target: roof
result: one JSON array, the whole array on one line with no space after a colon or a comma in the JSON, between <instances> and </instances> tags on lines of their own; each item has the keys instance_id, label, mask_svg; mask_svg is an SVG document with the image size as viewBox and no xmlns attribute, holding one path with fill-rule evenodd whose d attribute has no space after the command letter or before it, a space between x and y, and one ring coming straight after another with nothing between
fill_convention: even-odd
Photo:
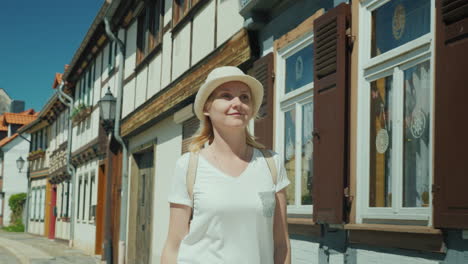
<instances>
[{"instance_id":1,"label":"roof","mask_svg":"<svg viewBox=\"0 0 468 264\"><path fill-rule=\"evenodd\" d=\"M4 138L5 139L0 140L0 147L2 147L9 143L10 142L14 139L20 134L16 133L12 135L12 136Z\"/></svg>"},{"instance_id":2,"label":"roof","mask_svg":"<svg viewBox=\"0 0 468 264\"><path fill-rule=\"evenodd\" d=\"M77 65L79 59L80 59L89 43L92 42L92 37L96 32L98 28L98 26L102 23L108 7L111 4L107 2L109 1L104 1L104 2L101 7L93 21L79 47L75 53L69 65L65 71L62 77L64 80L68 80L69 75L74 69ZM119 1L114 1L117 2L121 2ZM87 54L83 55L86 56Z\"/></svg>"},{"instance_id":3,"label":"roof","mask_svg":"<svg viewBox=\"0 0 468 264\"><path fill-rule=\"evenodd\" d=\"M0 115L0 131L8 131L8 127L9 126L5 125L4 120L4 116L2 115Z\"/></svg>"},{"instance_id":4,"label":"roof","mask_svg":"<svg viewBox=\"0 0 468 264\"><path fill-rule=\"evenodd\" d=\"M33 121L37 118L37 115L36 114L30 115L31 114L13 113L4 113L4 123L15 124L19 124L24 125L29 123Z\"/></svg>"},{"instance_id":5,"label":"roof","mask_svg":"<svg viewBox=\"0 0 468 264\"><path fill-rule=\"evenodd\" d=\"M63 74L61 73L56 73L55 75L54 82L52 88L55 89L59 86L62 81L62 78ZM65 70L66 70L68 65L66 65Z\"/></svg>"},{"instance_id":6,"label":"roof","mask_svg":"<svg viewBox=\"0 0 468 264\"><path fill-rule=\"evenodd\" d=\"M34 109L30 108L32 109L29 109L25 111L18 113L21 114L27 115L31 115L35 114L35 113Z\"/></svg>"}]
</instances>

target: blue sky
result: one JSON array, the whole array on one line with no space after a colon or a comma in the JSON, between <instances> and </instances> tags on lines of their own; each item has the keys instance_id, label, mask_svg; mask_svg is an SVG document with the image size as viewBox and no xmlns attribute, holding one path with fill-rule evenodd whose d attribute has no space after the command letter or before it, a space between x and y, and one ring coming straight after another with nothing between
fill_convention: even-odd
<instances>
[{"instance_id":1,"label":"blue sky","mask_svg":"<svg viewBox=\"0 0 468 264\"><path fill-rule=\"evenodd\" d=\"M69 64L97 13L105 0L81 0L77 1L57 0L28 1L20 0L12 1L2 0L0 7L0 87L7 91L12 99L25 101L26 109L33 108L37 111L40 111L54 91L52 88L55 72L63 72L65 64Z\"/></svg>"}]
</instances>

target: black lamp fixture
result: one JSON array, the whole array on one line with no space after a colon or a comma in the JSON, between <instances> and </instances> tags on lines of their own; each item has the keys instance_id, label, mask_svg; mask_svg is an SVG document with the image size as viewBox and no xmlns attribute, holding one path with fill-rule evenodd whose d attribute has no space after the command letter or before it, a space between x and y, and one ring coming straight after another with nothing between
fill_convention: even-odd
<instances>
[{"instance_id":1,"label":"black lamp fixture","mask_svg":"<svg viewBox=\"0 0 468 264\"><path fill-rule=\"evenodd\" d=\"M99 102L100 114L100 118L103 126L107 133L111 132L112 131L115 119L116 105L116 99L112 94L110 90L110 87L108 87L108 90L104 96Z\"/></svg>"},{"instance_id":2,"label":"black lamp fixture","mask_svg":"<svg viewBox=\"0 0 468 264\"><path fill-rule=\"evenodd\" d=\"M20 173L21 173L22 168L23 169L25 162L25 160L20 156L16 161L17 167Z\"/></svg>"}]
</instances>

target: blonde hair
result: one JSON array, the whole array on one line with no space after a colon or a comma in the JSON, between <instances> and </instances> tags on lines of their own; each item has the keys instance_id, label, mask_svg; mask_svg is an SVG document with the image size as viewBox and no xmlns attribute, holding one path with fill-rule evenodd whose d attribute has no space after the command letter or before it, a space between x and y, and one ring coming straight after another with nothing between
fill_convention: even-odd
<instances>
[{"instance_id":1,"label":"blonde hair","mask_svg":"<svg viewBox=\"0 0 468 264\"><path fill-rule=\"evenodd\" d=\"M195 135L190 138L190 142L189 149L190 152L198 152L204 147L205 143L211 144L214 139L213 126L210 118L205 115L204 120L200 121L200 125ZM252 147L260 149L265 149L264 145L256 141L256 138L252 135L250 133L247 127L245 129L246 140L246 144ZM213 100L212 96L210 95L206 102L204 107L211 104Z\"/></svg>"}]
</instances>

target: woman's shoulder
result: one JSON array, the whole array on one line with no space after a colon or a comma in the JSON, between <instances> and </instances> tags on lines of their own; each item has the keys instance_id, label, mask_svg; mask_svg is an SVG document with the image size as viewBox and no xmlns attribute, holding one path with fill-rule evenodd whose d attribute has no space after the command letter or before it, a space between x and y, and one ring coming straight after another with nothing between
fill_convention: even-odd
<instances>
[{"instance_id":1,"label":"woman's shoulder","mask_svg":"<svg viewBox=\"0 0 468 264\"><path fill-rule=\"evenodd\" d=\"M257 148L258 151L262 153L263 156L265 152L269 153L269 155L271 155L278 164L280 157L279 153L276 152L270 149L261 149Z\"/></svg>"}]
</instances>

